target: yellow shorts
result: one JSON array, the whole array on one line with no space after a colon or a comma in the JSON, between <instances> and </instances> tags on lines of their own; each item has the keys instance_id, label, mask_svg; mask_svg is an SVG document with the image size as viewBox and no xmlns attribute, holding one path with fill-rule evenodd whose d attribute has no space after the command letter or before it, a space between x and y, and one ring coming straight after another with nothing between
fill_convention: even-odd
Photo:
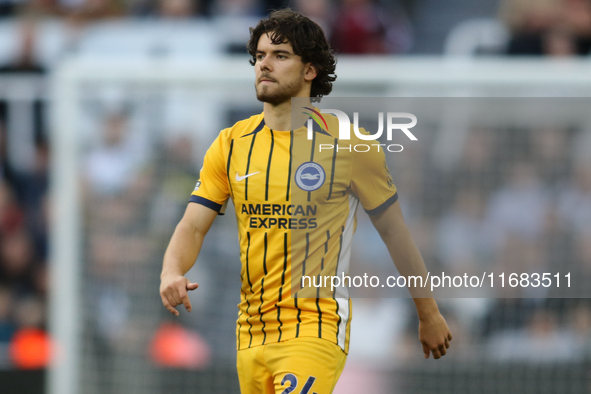
<instances>
[{"instance_id":1,"label":"yellow shorts","mask_svg":"<svg viewBox=\"0 0 591 394\"><path fill-rule=\"evenodd\" d=\"M301 337L282 342L272 343L237 351L237 365L241 394L331 394L345 365L346 355L342 349L332 342L323 339L311 337Z\"/></svg>"}]
</instances>

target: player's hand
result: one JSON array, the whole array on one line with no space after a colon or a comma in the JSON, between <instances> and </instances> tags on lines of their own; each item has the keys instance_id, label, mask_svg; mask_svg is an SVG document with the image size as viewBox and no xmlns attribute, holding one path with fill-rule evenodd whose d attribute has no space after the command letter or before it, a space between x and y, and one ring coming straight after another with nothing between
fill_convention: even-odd
<instances>
[{"instance_id":1,"label":"player's hand","mask_svg":"<svg viewBox=\"0 0 591 394\"><path fill-rule=\"evenodd\" d=\"M163 304L170 312L176 316L180 315L179 311L175 308L178 305L183 304L187 311L190 312L192 308L188 295L188 291L197 289L199 285L196 283L191 283L188 279L183 276L178 275L176 276L170 276L162 277L161 280L160 293Z\"/></svg>"},{"instance_id":2,"label":"player's hand","mask_svg":"<svg viewBox=\"0 0 591 394\"><path fill-rule=\"evenodd\" d=\"M441 314L438 312L430 316L419 320L419 339L422 344L424 355L426 359L429 358L430 353L432 353L434 359L438 359L442 356L446 354L449 347L452 336L445 320Z\"/></svg>"}]
</instances>

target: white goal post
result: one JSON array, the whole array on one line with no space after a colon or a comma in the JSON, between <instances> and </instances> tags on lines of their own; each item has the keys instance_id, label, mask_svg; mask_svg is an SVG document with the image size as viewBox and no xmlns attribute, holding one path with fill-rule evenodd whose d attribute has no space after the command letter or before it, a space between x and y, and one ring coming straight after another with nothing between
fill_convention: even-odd
<instances>
[{"instance_id":1,"label":"white goal post","mask_svg":"<svg viewBox=\"0 0 591 394\"><path fill-rule=\"evenodd\" d=\"M64 61L51 76L51 131L50 138L52 146L51 181L51 270L49 320L50 331L58 346L58 353L50 369L47 381L48 394L82 394L80 374L81 324L81 309L82 225L81 218L79 150L79 133L77 122L80 112L81 87L85 84L99 84L118 83L161 86L189 86L197 92L202 92L204 103L211 109L228 102L253 101L253 71L246 57L223 57L205 60L151 58L128 60L96 58L78 58L74 56ZM340 57L337 66L337 79L332 96L353 97L427 97L468 96L507 97L550 96L591 97L591 60L510 59L504 58L460 59L433 57ZM210 124L218 125L216 111L212 110Z\"/></svg>"}]
</instances>

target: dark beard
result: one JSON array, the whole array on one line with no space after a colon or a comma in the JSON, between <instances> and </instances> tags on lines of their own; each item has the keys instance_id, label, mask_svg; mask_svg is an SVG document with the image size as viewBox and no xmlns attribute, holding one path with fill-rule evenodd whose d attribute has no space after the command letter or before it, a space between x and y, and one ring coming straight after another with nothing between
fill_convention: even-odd
<instances>
[{"instance_id":1,"label":"dark beard","mask_svg":"<svg viewBox=\"0 0 591 394\"><path fill-rule=\"evenodd\" d=\"M290 100L293 97L299 92L299 87L294 83L277 89L273 92L263 92L267 89L259 89L255 86L256 93L257 95L257 99L262 102L268 103L272 105L278 105Z\"/></svg>"}]
</instances>

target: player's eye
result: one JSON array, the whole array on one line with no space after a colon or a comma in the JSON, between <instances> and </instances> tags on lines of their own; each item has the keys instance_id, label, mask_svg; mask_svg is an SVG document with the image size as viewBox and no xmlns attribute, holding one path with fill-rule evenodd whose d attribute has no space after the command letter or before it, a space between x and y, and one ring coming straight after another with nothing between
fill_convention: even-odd
<instances>
[{"instance_id":1,"label":"player's eye","mask_svg":"<svg viewBox=\"0 0 591 394\"><path fill-rule=\"evenodd\" d=\"M256 60L258 61L262 61L264 59L264 55L260 54L256 56Z\"/></svg>"},{"instance_id":2,"label":"player's eye","mask_svg":"<svg viewBox=\"0 0 591 394\"><path fill-rule=\"evenodd\" d=\"M287 56L279 54L278 56L277 54L277 58L280 59L286 59L287 57Z\"/></svg>"}]
</instances>

